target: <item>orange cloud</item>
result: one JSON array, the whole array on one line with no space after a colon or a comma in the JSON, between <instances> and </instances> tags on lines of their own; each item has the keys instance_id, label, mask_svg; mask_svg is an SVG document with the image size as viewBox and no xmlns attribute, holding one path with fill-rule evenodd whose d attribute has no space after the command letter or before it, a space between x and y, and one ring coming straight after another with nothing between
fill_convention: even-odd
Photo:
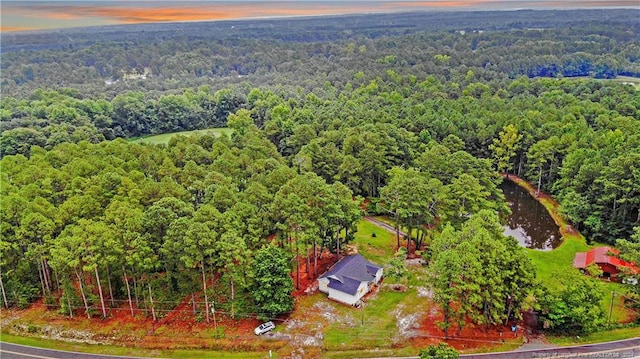
<instances>
[{"instance_id":1,"label":"orange cloud","mask_svg":"<svg viewBox=\"0 0 640 359\"><path fill-rule=\"evenodd\" d=\"M104 6L37 6L38 11L46 13L53 19L80 19L86 17L97 17L111 19L118 23L138 23L159 22L215 20L267 16L306 16L329 14L350 13L375 10L376 7L358 5L350 6L317 3L305 4L288 3L280 7L274 7L270 4L264 4L258 3L233 5L229 4L204 4L200 7L172 5L157 7L128 6L124 7Z\"/></svg>"},{"instance_id":2,"label":"orange cloud","mask_svg":"<svg viewBox=\"0 0 640 359\"><path fill-rule=\"evenodd\" d=\"M315 1L286 1L218 2L210 1L196 2L192 1L184 2L176 1L172 2L138 1L112 3L104 1L89 3L81 2L75 3L35 2L25 5L26 3L13 3L2 8L3 31L15 31L62 27L132 23L170 22L177 21L196 21L285 16L310 16L354 13L408 11L420 9L500 8L505 9L517 7L535 8L542 7L638 7L638 0L415 0L383 0L381 1L333 1L329 2Z\"/></svg>"},{"instance_id":3,"label":"orange cloud","mask_svg":"<svg viewBox=\"0 0 640 359\"><path fill-rule=\"evenodd\" d=\"M352 13L369 11L380 10L380 8L372 7L347 7L317 6L318 7L304 9L298 8L269 8L256 11L253 16L308 16L332 14ZM241 16L245 17L246 15Z\"/></svg>"},{"instance_id":4,"label":"orange cloud","mask_svg":"<svg viewBox=\"0 0 640 359\"><path fill-rule=\"evenodd\" d=\"M51 11L53 12L41 13L39 15L33 14L28 15L28 16L33 17L38 17L57 20L75 20L82 19L82 17L78 15L71 13L59 11Z\"/></svg>"},{"instance_id":5,"label":"orange cloud","mask_svg":"<svg viewBox=\"0 0 640 359\"><path fill-rule=\"evenodd\" d=\"M85 8L84 13L99 17L113 18L126 23L135 23L181 21L192 21L212 19L223 19L230 18L232 15L225 11L198 8L121 8L99 7Z\"/></svg>"},{"instance_id":6,"label":"orange cloud","mask_svg":"<svg viewBox=\"0 0 640 359\"><path fill-rule=\"evenodd\" d=\"M27 31L35 30L37 29L32 27L14 26L8 26L0 25L0 33L5 32Z\"/></svg>"}]
</instances>

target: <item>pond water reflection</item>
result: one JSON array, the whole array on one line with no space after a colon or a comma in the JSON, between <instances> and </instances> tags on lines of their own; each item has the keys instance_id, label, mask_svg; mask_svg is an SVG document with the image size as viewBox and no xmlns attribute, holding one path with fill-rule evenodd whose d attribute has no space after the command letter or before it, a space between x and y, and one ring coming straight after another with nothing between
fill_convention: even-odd
<instances>
[{"instance_id":1,"label":"pond water reflection","mask_svg":"<svg viewBox=\"0 0 640 359\"><path fill-rule=\"evenodd\" d=\"M540 250L550 250L560 245L561 241L561 236L558 228L553 219L548 213L545 207L538 202L527 192L517 185L509 180L505 180L502 184L501 187L506 199L509 203L512 213L507 220L507 224L504 228L504 235L515 237L522 246Z\"/></svg>"}]
</instances>

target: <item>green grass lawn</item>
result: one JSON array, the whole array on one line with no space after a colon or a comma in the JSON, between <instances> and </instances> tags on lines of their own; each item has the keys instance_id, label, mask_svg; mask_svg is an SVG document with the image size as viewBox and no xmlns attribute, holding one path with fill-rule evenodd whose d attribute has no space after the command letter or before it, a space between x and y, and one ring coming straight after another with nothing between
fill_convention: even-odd
<instances>
[{"instance_id":1,"label":"green grass lawn","mask_svg":"<svg viewBox=\"0 0 640 359\"><path fill-rule=\"evenodd\" d=\"M37 338L24 337L1 333L0 340L11 343L58 350L96 354L126 356L154 357L173 358L211 358L230 359L253 358L263 358L268 357L268 352L237 352L206 350L187 349L183 350L165 350L123 347L107 345L92 345L75 343Z\"/></svg>"},{"instance_id":2,"label":"green grass lawn","mask_svg":"<svg viewBox=\"0 0 640 359\"><path fill-rule=\"evenodd\" d=\"M601 284L601 289L604 295L603 299L601 301L601 305L608 319L610 313L612 298L613 296L613 306L610 321L612 323L625 323L631 319L632 313L624 306L623 294L627 292L627 288L624 284L613 282L607 282L603 281ZM640 334L640 328L636 328L637 334Z\"/></svg>"},{"instance_id":3,"label":"green grass lawn","mask_svg":"<svg viewBox=\"0 0 640 359\"><path fill-rule=\"evenodd\" d=\"M383 287L366 300L364 307L356 308L328 300L325 293L317 293L313 295L299 297L296 301L296 310L289 319L295 322L304 323L298 325L295 334L315 335L319 330L323 333L322 358L346 358L379 356L381 352L388 356L399 355L415 355L419 350L410 345L392 345L399 340L397 333L397 314L405 315L425 310L426 306L425 301L418 298L416 289L409 289L406 293L395 292Z\"/></svg>"},{"instance_id":4,"label":"green grass lawn","mask_svg":"<svg viewBox=\"0 0 640 359\"><path fill-rule=\"evenodd\" d=\"M396 242L395 235L371 223L364 220L359 220L357 227L357 233L355 234L355 238L352 244L357 246L359 251L364 257L373 262L380 265L383 265L389 262L394 256Z\"/></svg>"},{"instance_id":5,"label":"green grass lawn","mask_svg":"<svg viewBox=\"0 0 640 359\"><path fill-rule=\"evenodd\" d=\"M383 348L364 349L356 350L345 350L333 352L325 352L322 357L329 359L341 359L364 358L378 358L399 356L401 357L416 356L419 350L412 347L406 347L404 348L393 348L395 349Z\"/></svg>"},{"instance_id":6,"label":"green grass lawn","mask_svg":"<svg viewBox=\"0 0 640 359\"><path fill-rule=\"evenodd\" d=\"M183 136L187 136L208 134L216 136L219 136L224 133L230 135L233 129L227 128L210 128L207 129L169 133L146 137L134 139L131 140L131 142L136 143L166 144L167 144L171 138L179 135Z\"/></svg>"},{"instance_id":7,"label":"green grass lawn","mask_svg":"<svg viewBox=\"0 0 640 359\"><path fill-rule=\"evenodd\" d=\"M556 249L549 251L541 251L533 249L527 249L528 255L536 269L537 278L551 288L558 288L559 285L557 280L558 276L565 272L575 270L573 267L573 260L576 253L586 251L590 248L581 236L573 235L575 236L567 236L563 237L563 243Z\"/></svg>"},{"instance_id":8,"label":"green grass lawn","mask_svg":"<svg viewBox=\"0 0 640 359\"><path fill-rule=\"evenodd\" d=\"M593 343L613 341L632 338L640 336L640 328L636 327L631 327L629 328L623 328L589 334L581 336L564 336L560 337L552 336L548 336L549 341L557 345L569 346L574 345L579 345Z\"/></svg>"},{"instance_id":9,"label":"green grass lawn","mask_svg":"<svg viewBox=\"0 0 640 359\"><path fill-rule=\"evenodd\" d=\"M374 298L369 299L363 307L356 309L345 306L337 307L337 312L350 311L354 321L349 325L340 323L334 324L329 324L325 332L324 345L329 351L333 350L350 349L363 349L377 347L388 347L392 341L396 333L396 325L397 321L394 312L398 305L407 299L406 293L392 292L381 288Z\"/></svg>"}]
</instances>

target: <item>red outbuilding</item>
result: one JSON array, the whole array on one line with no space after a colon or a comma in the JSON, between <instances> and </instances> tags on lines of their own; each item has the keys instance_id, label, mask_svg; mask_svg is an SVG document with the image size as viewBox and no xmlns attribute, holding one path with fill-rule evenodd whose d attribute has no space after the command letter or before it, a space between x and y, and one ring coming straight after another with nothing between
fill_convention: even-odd
<instances>
[{"instance_id":1,"label":"red outbuilding","mask_svg":"<svg viewBox=\"0 0 640 359\"><path fill-rule=\"evenodd\" d=\"M606 246L593 248L587 252L580 252L576 253L573 263L573 267L584 270L587 267L593 264L598 265L603 272L603 276L610 278L613 280L617 279L617 275L626 267L632 273L638 273L639 269L634 263L627 262L615 256L620 252L613 248Z\"/></svg>"}]
</instances>

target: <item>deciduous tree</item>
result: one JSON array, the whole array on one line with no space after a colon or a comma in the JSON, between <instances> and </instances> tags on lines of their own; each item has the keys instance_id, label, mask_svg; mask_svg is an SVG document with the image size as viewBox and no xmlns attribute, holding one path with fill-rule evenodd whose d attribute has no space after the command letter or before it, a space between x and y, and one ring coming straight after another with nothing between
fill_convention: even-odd
<instances>
[{"instance_id":1,"label":"deciduous tree","mask_svg":"<svg viewBox=\"0 0 640 359\"><path fill-rule=\"evenodd\" d=\"M489 147L493 153L496 166L499 172L503 172L508 173L513 167L512 159L516 154L520 146L520 141L522 140L523 136L513 124L509 124L500 131L498 138L495 138Z\"/></svg>"},{"instance_id":2,"label":"deciduous tree","mask_svg":"<svg viewBox=\"0 0 640 359\"><path fill-rule=\"evenodd\" d=\"M273 317L277 315L290 312L293 308L294 302L292 295L293 289L293 281L289 274L290 272L290 259L286 252L282 249L273 245L269 245L255 252L253 271L254 283L252 287L253 297L256 305L259 309L258 314L260 318L265 319Z\"/></svg>"}]
</instances>

